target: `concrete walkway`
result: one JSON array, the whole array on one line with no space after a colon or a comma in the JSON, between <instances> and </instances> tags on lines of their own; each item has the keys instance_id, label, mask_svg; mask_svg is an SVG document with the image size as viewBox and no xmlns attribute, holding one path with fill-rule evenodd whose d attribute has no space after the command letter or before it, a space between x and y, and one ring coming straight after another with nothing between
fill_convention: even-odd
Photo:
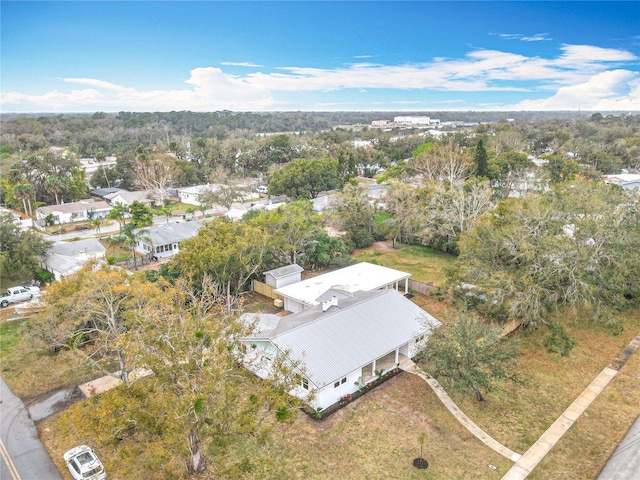
<instances>
[{"instance_id":1,"label":"concrete walkway","mask_svg":"<svg viewBox=\"0 0 640 480\"><path fill-rule=\"evenodd\" d=\"M498 442L480 428L466 416L446 393L436 380L428 377L412 362L408 361L401 363L400 367L404 370L420 377L430 386L445 406L463 426L486 445L515 463L501 480L524 480L552 448L617 374L620 369L628 359L640 346L640 333L629 344L624 350L620 352L532 446L522 455L511 450Z\"/></svg>"},{"instance_id":2,"label":"concrete walkway","mask_svg":"<svg viewBox=\"0 0 640 480\"><path fill-rule=\"evenodd\" d=\"M545 432L522 456L502 478L502 480L524 480L581 415L617 374L619 370L640 345L640 333L630 343L625 349L613 359L610 363L591 383Z\"/></svg>"},{"instance_id":3,"label":"concrete walkway","mask_svg":"<svg viewBox=\"0 0 640 480\"><path fill-rule=\"evenodd\" d=\"M494 439L479 427L461 411L436 380L428 377L423 373L412 363L412 366L406 365L400 365L408 372L418 376L424 380L433 390L445 406L464 427L477 438L493 450L516 463L521 457L521 455L509 449Z\"/></svg>"}]
</instances>

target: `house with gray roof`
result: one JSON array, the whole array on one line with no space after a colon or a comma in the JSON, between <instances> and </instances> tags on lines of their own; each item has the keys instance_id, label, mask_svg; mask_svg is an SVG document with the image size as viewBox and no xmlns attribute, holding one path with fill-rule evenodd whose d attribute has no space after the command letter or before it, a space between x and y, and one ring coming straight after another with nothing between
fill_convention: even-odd
<instances>
[{"instance_id":1,"label":"house with gray roof","mask_svg":"<svg viewBox=\"0 0 640 480\"><path fill-rule=\"evenodd\" d=\"M90 238L71 242L58 242L49 247L44 256L41 257L40 262L42 268L52 273L57 281L78 271L88 262L92 260L99 260L104 259L106 250L104 246L95 238Z\"/></svg>"},{"instance_id":2,"label":"house with gray roof","mask_svg":"<svg viewBox=\"0 0 640 480\"><path fill-rule=\"evenodd\" d=\"M360 389L414 356L430 331L441 323L394 289L363 292L342 292L341 296L334 295L328 300L294 314L283 317L271 314L246 314L241 318L253 326L253 334L240 340L246 347L246 365L260 377L266 379L270 374L270 367L274 359L283 356L294 365L300 365L301 383L290 393L305 400L310 399L310 405L315 409L325 409Z\"/></svg>"},{"instance_id":3,"label":"house with gray roof","mask_svg":"<svg viewBox=\"0 0 640 480\"><path fill-rule=\"evenodd\" d=\"M113 193L107 194L103 197L112 205L121 204L124 206L130 206L135 201L149 205L154 205L157 198L157 196L152 190L130 191L120 189Z\"/></svg>"},{"instance_id":4,"label":"house with gray roof","mask_svg":"<svg viewBox=\"0 0 640 480\"><path fill-rule=\"evenodd\" d=\"M87 199L76 202L64 203L59 205L41 206L36 209L36 219L43 222L51 214L55 223L59 224L77 222L98 218L107 218L113 207L104 201L95 201L92 199Z\"/></svg>"},{"instance_id":5,"label":"house with gray roof","mask_svg":"<svg viewBox=\"0 0 640 480\"><path fill-rule=\"evenodd\" d=\"M183 222L158 225L136 229L135 231L139 236L135 249L142 254L148 254L159 258L172 256L179 251L179 246L182 241L196 236L203 224L203 220L192 220Z\"/></svg>"}]
</instances>

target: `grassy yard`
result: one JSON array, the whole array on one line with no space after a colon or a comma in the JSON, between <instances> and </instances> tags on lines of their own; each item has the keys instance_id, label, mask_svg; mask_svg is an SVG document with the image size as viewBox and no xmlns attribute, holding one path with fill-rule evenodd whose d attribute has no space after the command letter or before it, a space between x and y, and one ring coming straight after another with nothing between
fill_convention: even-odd
<instances>
[{"instance_id":1,"label":"grassy yard","mask_svg":"<svg viewBox=\"0 0 640 480\"><path fill-rule=\"evenodd\" d=\"M276 424L274 438L265 446L279 465L280 473L269 476L250 469L238 478L327 479L499 479L512 464L477 440L454 419L424 382L415 376L403 373L321 422L316 422L301 413L292 424ZM640 330L640 309L628 313L624 333L614 337L602 329L580 327L569 322L566 329L577 344L567 358L547 352L542 345L546 328L515 333L521 344L521 358L515 367L527 381L524 386L503 385L486 395L487 402L478 403L472 398L449 392L464 412L482 428L512 450L522 454L533 443L607 364ZM593 479L640 412L640 354L636 353L587 411L529 477L533 479ZM74 367L71 357L26 357L14 348L23 324L7 323L0 328L3 376L18 395L33 397L47 389L80 382L90 374L84 368ZM100 452L113 478L127 478L127 472L136 471L135 463L152 464L152 459L139 458L118 450L113 442L98 444L90 433L73 430L72 412L100 409L102 397L95 397L40 423L37 427L53 459L59 460L65 448L80 442L88 442ZM411 462L420 454L421 439L425 439L423 456L431 463L427 471L414 469ZM426 297L421 304L436 315L440 305ZM159 472L149 478L171 478ZM201 478L217 478L213 472ZM146 455L142 447L138 455ZM176 458L168 458L175 466Z\"/></svg>"},{"instance_id":2,"label":"grassy yard","mask_svg":"<svg viewBox=\"0 0 640 480\"><path fill-rule=\"evenodd\" d=\"M426 283L432 283L437 286L442 285L446 280L446 268L452 265L456 256L440 252L424 246L397 244L395 249L391 247L391 242L377 242L371 247L354 252L354 260L359 261L364 261L381 265L410 273L412 279Z\"/></svg>"}]
</instances>

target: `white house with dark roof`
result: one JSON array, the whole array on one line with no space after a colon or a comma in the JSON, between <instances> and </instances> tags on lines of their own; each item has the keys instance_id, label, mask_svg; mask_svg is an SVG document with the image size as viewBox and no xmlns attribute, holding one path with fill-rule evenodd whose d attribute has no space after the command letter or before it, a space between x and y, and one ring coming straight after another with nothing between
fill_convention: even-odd
<instances>
[{"instance_id":1,"label":"white house with dark roof","mask_svg":"<svg viewBox=\"0 0 640 480\"><path fill-rule=\"evenodd\" d=\"M284 297L284 309L293 312L297 312L316 305L320 302L319 297L330 289L335 287L339 290L350 292L390 289L402 291L408 294L408 280L411 274L386 267L365 262L357 264L314 277L282 287L277 288L274 292Z\"/></svg>"},{"instance_id":2,"label":"white house with dark roof","mask_svg":"<svg viewBox=\"0 0 640 480\"><path fill-rule=\"evenodd\" d=\"M99 260L104 259L106 250L104 246L95 238L90 238L71 242L58 242L48 248L44 256L41 257L40 262L42 268L52 273L57 281L78 271L90 260Z\"/></svg>"},{"instance_id":3,"label":"white house with dark roof","mask_svg":"<svg viewBox=\"0 0 640 480\"><path fill-rule=\"evenodd\" d=\"M171 256L178 252L180 243L184 240L195 237L203 224L203 220L193 220L184 222L164 224L136 229L135 231L140 237L135 248L138 252L151 255L159 258Z\"/></svg>"},{"instance_id":4,"label":"white house with dark roof","mask_svg":"<svg viewBox=\"0 0 640 480\"><path fill-rule=\"evenodd\" d=\"M310 404L314 409L325 409L397 367L404 364L417 353L419 347L432 328L439 326L440 322L395 290L374 290L376 291L347 293L341 299L334 296L329 300L294 314L283 317L270 314L245 314L242 319L255 325L253 334L240 340L246 347L246 365L262 378L269 378L272 359L284 355L292 364L301 365L301 383L290 394L306 400L313 394Z\"/></svg>"}]
</instances>

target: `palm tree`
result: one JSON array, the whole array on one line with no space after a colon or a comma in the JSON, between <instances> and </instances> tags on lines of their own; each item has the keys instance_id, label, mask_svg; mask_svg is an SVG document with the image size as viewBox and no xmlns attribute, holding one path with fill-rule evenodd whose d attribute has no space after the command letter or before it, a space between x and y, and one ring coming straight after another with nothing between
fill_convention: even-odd
<instances>
[{"instance_id":1,"label":"palm tree","mask_svg":"<svg viewBox=\"0 0 640 480\"><path fill-rule=\"evenodd\" d=\"M51 176L46 179L45 184L45 188L49 193L53 193L55 197L55 201L57 205L61 204L59 203L59 194L65 192L66 186L64 180L59 177Z\"/></svg>"},{"instance_id":2,"label":"palm tree","mask_svg":"<svg viewBox=\"0 0 640 480\"><path fill-rule=\"evenodd\" d=\"M109 213L109 218L117 220L122 230L125 224L125 215L128 211L127 207L121 203L118 202Z\"/></svg>"},{"instance_id":3,"label":"palm tree","mask_svg":"<svg viewBox=\"0 0 640 480\"><path fill-rule=\"evenodd\" d=\"M102 221L103 220L99 217L92 219L92 222L91 222L96 231L96 234L100 234L100 228Z\"/></svg>"},{"instance_id":4,"label":"palm tree","mask_svg":"<svg viewBox=\"0 0 640 480\"><path fill-rule=\"evenodd\" d=\"M22 182L14 187L14 198L22 200L24 213L32 217L31 202L29 200L35 196L35 189L30 183L26 182ZM27 201L28 201L29 207L27 211Z\"/></svg>"},{"instance_id":5,"label":"palm tree","mask_svg":"<svg viewBox=\"0 0 640 480\"><path fill-rule=\"evenodd\" d=\"M122 239L122 244L124 248L128 248L131 251L134 263L134 269L137 269L137 260L135 246L141 241L146 241L151 243L151 239L148 235L148 230L142 229L136 229L134 224L130 223L122 226L120 230L120 234Z\"/></svg>"}]
</instances>

